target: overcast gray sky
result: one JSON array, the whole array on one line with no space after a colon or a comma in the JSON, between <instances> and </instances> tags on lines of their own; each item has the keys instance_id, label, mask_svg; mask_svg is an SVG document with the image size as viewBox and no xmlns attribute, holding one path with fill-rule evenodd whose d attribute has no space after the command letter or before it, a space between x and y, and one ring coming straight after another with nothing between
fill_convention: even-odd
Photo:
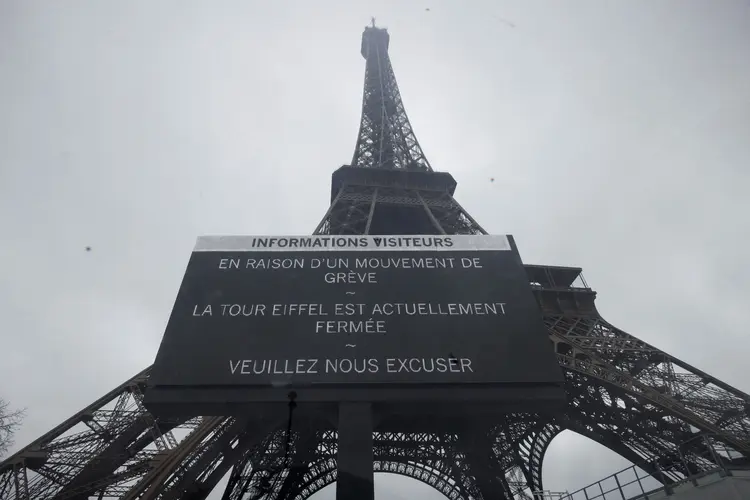
<instances>
[{"instance_id":1,"label":"overcast gray sky","mask_svg":"<svg viewBox=\"0 0 750 500\"><path fill-rule=\"evenodd\" d=\"M750 301L750 275L746 259L750 227L750 3L744 0L514 1L306 1L80 0L67 2L0 0L0 273L0 396L29 411L17 444L29 442L152 362L197 234L308 234L328 208L331 171L351 160L358 126L364 67L359 51L361 31L372 15L391 32L391 57L411 123L434 169L452 172L459 184L456 197L489 232L514 234L526 263L582 266L604 316L621 328L749 392L745 312ZM580 437L566 434L554 440L545 462L544 485L551 490L576 489L627 464L612 453ZM406 479L380 478L379 496L442 498L427 487ZM315 499L332 498L332 487Z\"/></svg>"}]
</instances>

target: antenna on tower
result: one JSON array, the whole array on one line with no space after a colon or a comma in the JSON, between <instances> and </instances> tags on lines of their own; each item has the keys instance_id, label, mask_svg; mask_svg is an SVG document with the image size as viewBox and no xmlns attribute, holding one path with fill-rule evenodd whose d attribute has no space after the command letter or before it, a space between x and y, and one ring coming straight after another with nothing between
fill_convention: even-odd
<instances>
[{"instance_id":1,"label":"antenna on tower","mask_svg":"<svg viewBox=\"0 0 750 500\"><path fill-rule=\"evenodd\" d=\"M371 17L371 24L374 29L375 26L375 17Z\"/></svg>"}]
</instances>

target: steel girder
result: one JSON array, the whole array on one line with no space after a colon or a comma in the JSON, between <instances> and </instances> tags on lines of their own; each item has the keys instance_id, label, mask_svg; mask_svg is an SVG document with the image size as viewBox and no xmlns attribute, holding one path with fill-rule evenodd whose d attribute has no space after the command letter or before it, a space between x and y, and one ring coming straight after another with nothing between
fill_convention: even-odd
<instances>
[{"instance_id":1,"label":"steel girder","mask_svg":"<svg viewBox=\"0 0 750 500\"><path fill-rule=\"evenodd\" d=\"M459 474L455 458L451 456L451 444L455 436L430 433L410 433L376 432L374 436L374 470L407 476L425 482L451 499L466 498L466 490L472 488L471 481ZM247 496L235 496L227 490L224 498L306 498L335 481L337 476L336 460L337 436L334 430L317 432L314 452L307 458L293 487L284 488L293 466L288 468L270 469L263 464L255 472L250 464L246 464L239 476L231 478L238 483L252 484L244 492Z\"/></svg>"},{"instance_id":2,"label":"steel girder","mask_svg":"<svg viewBox=\"0 0 750 500\"><path fill-rule=\"evenodd\" d=\"M386 168L410 170L432 170L417 140L405 110L388 53L389 36L386 30L368 26L363 34L362 53L366 60L366 65L361 119L352 166L374 168Z\"/></svg>"},{"instance_id":3,"label":"steel girder","mask_svg":"<svg viewBox=\"0 0 750 500\"><path fill-rule=\"evenodd\" d=\"M497 480L518 499L542 489L541 474L544 453L552 439L565 428L586 436L631 460L648 469L666 471L666 480L680 480L688 471L676 461L692 464L693 470L707 470L720 461L737 463L750 457L748 396L605 322L591 306L592 290L536 285L545 320L566 378L568 408L563 416L552 418L528 414L511 414L488 430L497 467L504 475ZM254 429L231 418L201 418L184 421L158 421L140 405L140 394L149 373L145 370L0 464L0 499L128 498L203 498L230 467L235 467L224 498L235 500L246 498L305 498L335 480L336 434L334 429L313 429L304 460L295 458L303 431L295 431L289 460L282 457L284 431L269 432L264 439L241 439ZM426 482L451 498L481 498L469 460L459 445L457 434L407 432L375 434L375 470L405 475ZM685 446L697 435L709 436L711 442L724 443L727 453L711 456L701 440ZM578 295L576 309L561 311L561 294ZM293 471L295 480L284 481Z\"/></svg>"},{"instance_id":4,"label":"steel girder","mask_svg":"<svg viewBox=\"0 0 750 500\"><path fill-rule=\"evenodd\" d=\"M414 218L408 211L419 212L424 215L425 224L420 224L421 231L416 231L412 234L486 234L485 230L479 225L447 191L424 191L407 187L343 185L316 229L315 234L373 234L373 223L376 219L376 211L391 209L394 219L398 219L401 214L410 220Z\"/></svg>"},{"instance_id":5,"label":"steel girder","mask_svg":"<svg viewBox=\"0 0 750 500\"><path fill-rule=\"evenodd\" d=\"M667 469L666 480L679 480L688 471L670 467L670 458L690 456L695 469L708 469L718 460L739 461L750 456L748 395L604 322L594 307L594 291L571 286L578 269L526 266L566 380L568 408L564 416L553 418L522 414L510 415L487 432L496 463L492 474L507 496L523 498L542 488L541 470L544 453L554 436L565 428L583 434L634 462L653 461L642 467ZM242 439L251 429L233 419L218 417L177 421L157 421L139 403L148 374L147 369L0 464L0 498L16 499L115 498L203 498L230 467L234 469L224 498L236 500L261 496L268 498L305 498L335 479L336 434L334 429L311 429L314 439L303 463L294 464L298 439L293 439L291 464L282 456L283 432L275 432L263 439ZM375 437L376 470L397 472L426 482L452 498L482 498L471 463L459 446L458 435L407 433ZM379 204L401 207L406 203L427 210L421 199L442 200L451 211L463 211L448 193L391 193L373 194L379 187L342 187L351 197L337 196L324 221L323 229L342 229L345 225L363 234ZM720 457L708 457L702 446L680 447L698 434L704 434L734 450ZM343 219L331 214L354 214L359 212L361 219ZM471 224L472 231L483 232L480 226ZM355 206L367 201L366 211ZM447 220L435 216L432 224ZM458 232L453 225L443 231ZM354 196L359 188L365 195Z\"/></svg>"},{"instance_id":6,"label":"steel girder","mask_svg":"<svg viewBox=\"0 0 750 500\"><path fill-rule=\"evenodd\" d=\"M374 437L374 470L405 475L424 482L452 499L480 499L486 496L525 498L542 489L542 463L546 449L557 434L566 429L585 435L614 451L647 470L662 471L664 482L680 480L687 472L711 468L719 462L739 462L750 459L750 396L618 329L601 318L594 305L594 291L573 285L581 269L526 265L563 373L569 402L563 415L510 414L473 436L417 428L396 432L377 431ZM204 498L222 476L232 469L224 500L306 498L336 479L336 431L316 421L289 434L258 421L221 417L168 420L154 419L140 403L150 368L146 369L0 464L0 500L49 500L101 498L144 499ZM385 228L399 234L482 234L486 233L455 200L450 189L420 189L409 183L388 182L383 184L349 182L339 187L315 234L384 234ZM407 118L387 51L389 39L386 31L374 27L365 29L361 51L367 62L361 120L352 166L407 172L432 172ZM723 453L716 453L710 444L725 444Z\"/></svg>"}]
</instances>

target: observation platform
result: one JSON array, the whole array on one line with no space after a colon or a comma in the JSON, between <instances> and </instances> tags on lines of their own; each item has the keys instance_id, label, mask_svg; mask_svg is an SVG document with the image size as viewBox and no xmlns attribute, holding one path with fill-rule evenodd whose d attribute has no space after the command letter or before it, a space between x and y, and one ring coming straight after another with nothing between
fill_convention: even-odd
<instances>
[{"instance_id":1,"label":"observation platform","mask_svg":"<svg viewBox=\"0 0 750 500\"><path fill-rule=\"evenodd\" d=\"M408 189L446 193L453 195L457 185L456 181L449 173L440 172L394 169L354 167L345 165L335 171L332 176L331 191L331 202L333 202L341 187L345 185L403 189Z\"/></svg>"}]
</instances>

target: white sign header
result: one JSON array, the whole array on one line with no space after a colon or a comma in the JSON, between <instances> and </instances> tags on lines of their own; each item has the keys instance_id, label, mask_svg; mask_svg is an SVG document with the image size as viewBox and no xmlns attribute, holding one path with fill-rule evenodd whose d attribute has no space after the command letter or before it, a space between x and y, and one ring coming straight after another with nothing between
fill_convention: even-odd
<instances>
[{"instance_id":1,"label":"white sign header","mask_svg":"<svg viewBox=\"0 0 750 500\"><path fill-rule=\"evenodd\" d=\"M329 235L307 235L305 236L202 236L197 239L194 252L244 252L248 251L269 252L332 251L505 251L512 250L507 235Z\"/></svg>"}]
</instances>

